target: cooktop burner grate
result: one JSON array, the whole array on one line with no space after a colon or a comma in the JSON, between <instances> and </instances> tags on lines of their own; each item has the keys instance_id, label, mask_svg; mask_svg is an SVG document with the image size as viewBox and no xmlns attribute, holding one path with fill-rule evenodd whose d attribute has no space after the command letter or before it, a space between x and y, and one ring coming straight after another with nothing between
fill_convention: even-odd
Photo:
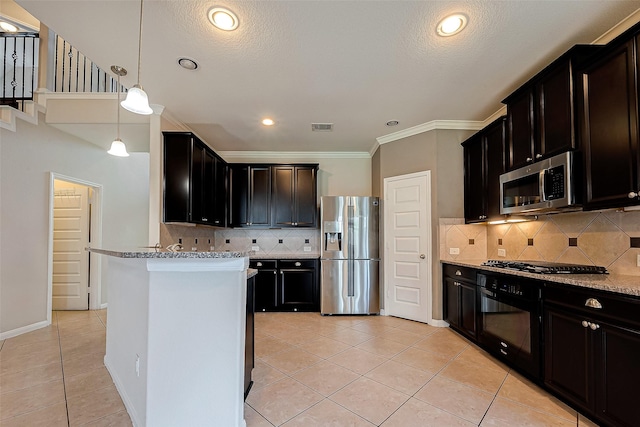
<instances>
[{"instance_id":1,"label":"cooktop burner grate","mask_svg":"<svg viewBox=\"0 0 640 427\"><path fill-rule=\"evenodd\" d=\"M485 266L542 274L608 274L607 268L600 266L556 263L536 261L494 260L489 260L481 264Z\"/></svg>"}]
</instances>

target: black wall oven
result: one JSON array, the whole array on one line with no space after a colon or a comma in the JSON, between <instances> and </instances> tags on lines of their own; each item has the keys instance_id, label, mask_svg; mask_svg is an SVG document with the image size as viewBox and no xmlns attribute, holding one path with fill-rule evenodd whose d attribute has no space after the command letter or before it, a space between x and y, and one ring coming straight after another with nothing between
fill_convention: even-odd
<instances>
[{"instance_id":1,"label":"black wall oven","mask_svg":"<svg viewBox=\"0 0 640 427\"><path fill-rule=\"evenodd\" d=\"M536 282L518 277L491 273L479 273L477 277L478 289L479 324L478 341L490 352L499 358L510 362L525 372L537 378L541 372L540 343L541 317L540 288Z\"/></svg>"}]
</instances>

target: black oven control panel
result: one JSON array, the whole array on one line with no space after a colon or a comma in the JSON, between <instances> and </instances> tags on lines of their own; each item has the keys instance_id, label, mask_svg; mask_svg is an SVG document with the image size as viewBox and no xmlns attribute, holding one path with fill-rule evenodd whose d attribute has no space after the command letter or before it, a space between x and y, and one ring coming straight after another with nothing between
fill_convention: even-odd
<instances>
[{"instance_id":1,"label":"black oven control panel","mask_svg":"<svg viewBox=\"0 0 640 427\"><path fill-rule=\"evenodd\" d=\"M498 294L506 294L515 296L529 300L538 300L538 287L527 283L526 279L521 279L504 276L496 276L492 275L478 274L478 285Z\"/></svg>"}]
</instances>

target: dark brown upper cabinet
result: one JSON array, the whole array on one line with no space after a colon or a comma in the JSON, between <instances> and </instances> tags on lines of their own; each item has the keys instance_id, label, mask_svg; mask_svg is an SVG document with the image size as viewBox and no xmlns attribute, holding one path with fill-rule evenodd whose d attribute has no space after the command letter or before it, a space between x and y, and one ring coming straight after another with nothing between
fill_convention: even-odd
<instances>
[{"instance_id":1,"label":"dark brown upper cabinet","mask_svg":"<svg viewBox=\"0 0 640 427\"><path fill-rule=\"evenodd\" d=\"M639 40L637 35L640 29L636 29L632 34L627 33L608 45L595 61L583 70L579 88L583 94L583 99L580 105L580 131L583 150L585 182L584 205L585 210L620 207L640 204L640 178L639 169L640 161L638 127L638 90L637 73L640 68L637 57Z\"/></svg>"},{"instance_id":2,"label":"dark brown upper cabinet","mask_svg":"<svg viewBox=\"0 0 640 427\"><path fill-rule=\"evenodd\" d=\"M272 226L277 227L317 227L317 201L316 178L318 165L305 165L301 166L283 165L281 166L272 166Z\"/></svg>"},{"instance_id":3,"label":"dark brown upper cabinet","mask_svg":"<svg viewBox=\"0 0 640 427\"><path fill-rule=\"evenodd\" d=\"M163 132L164 138L164 168L163 172L164 180L163 221L167 223L172 222L182 222L211 225L225 227L226 223L226 163L219 157L203 142L193 134L189 132Z\"/></svg>"},{"instance_id":4,"label":"dark brown upper cabinet","mask_svg":"<svg viewBox=\"0 0 640 427\"><path fill-rule=\"evenodd\" d=\"M501 174L505 172L504 160L506 129L506 118L502 117L497 120L462 143L464 152L464 168L465 172L464 187L464 210L466 223L483 222L500 218L500 187L499 178Z\"/></svg>"},{"instance_id":5,"label":"dark brown upper cabinet","mask_svg":"<svg viewBox=\"0 0 640 427\"><path fill-rule=\"evenodd\" d=\"M252 226L261 227L267 227L271 225L271 169L269 165L232 164L230 167L230 225L233 227L248 227Z\"/></svg>"},{"instance_id":6,"label":"dark brown upper cabinet","mask_svg":"<svg viewBox=\"0 0 640 427\"><path fill-rule=\"evenodd\" d=\"M577 106L575 86L578 75L576 70L585 61L601 49L601 46L587 45L576 45L544 69L503 101L507 107L506 171L513 170L577 147L575 114Z\"/></svg>"}]
</instances>

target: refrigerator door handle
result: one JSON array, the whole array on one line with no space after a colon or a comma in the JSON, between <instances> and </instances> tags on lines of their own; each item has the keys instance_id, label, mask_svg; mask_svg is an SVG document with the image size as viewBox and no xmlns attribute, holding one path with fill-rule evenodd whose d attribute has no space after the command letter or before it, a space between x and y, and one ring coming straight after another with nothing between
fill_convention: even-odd
<instances>
[{"instance_id":1,"label":"refrigerator door handle","mask_svg":"<svg viewBox=\"0 0 640 427\"><path fill-rule=\"evenodd\" d=\"M347 295L351 297L355 295L354 274L354 239L354 206L350 203L347 208L347 218L348 216L347 231L348 237L347 241L348 261L347 265L348 271Z\"/></svg>"}]
</instances>

